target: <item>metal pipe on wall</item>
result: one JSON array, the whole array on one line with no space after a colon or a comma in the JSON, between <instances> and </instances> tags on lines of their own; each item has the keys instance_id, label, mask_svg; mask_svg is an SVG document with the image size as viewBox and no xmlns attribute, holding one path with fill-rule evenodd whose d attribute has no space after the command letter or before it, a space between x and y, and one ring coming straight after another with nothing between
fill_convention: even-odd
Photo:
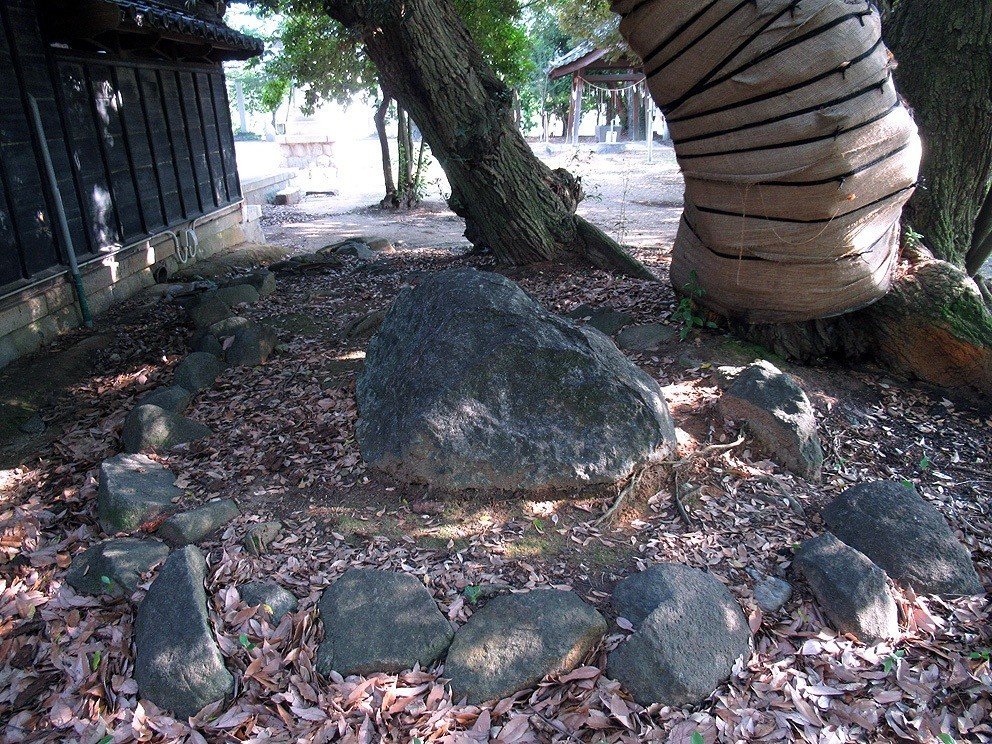
<instances>
[{"instance_id":1,"label":"metal pipe on wall","mask_svg":"<svg viewBox=\"0 0 992 744\"><path fill-rule=\"evenodd\" d=\"M65 210L52 161L37 101L34 96L29 94L29 99L33 122L41 149L49 186L52 193L60 238L64 247L77 297L83 322L87 328L93 328L93 319L85 293L81 274L75 253L67 221Z\"/></svg>"}]
</instances>

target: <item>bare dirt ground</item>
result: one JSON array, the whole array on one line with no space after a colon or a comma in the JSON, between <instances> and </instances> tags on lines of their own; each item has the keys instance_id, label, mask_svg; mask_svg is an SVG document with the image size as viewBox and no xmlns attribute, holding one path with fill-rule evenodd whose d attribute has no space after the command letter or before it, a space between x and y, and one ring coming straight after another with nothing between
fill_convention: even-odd
<instances>
[{"instance_id":1,"label":"bare dirt ground","mask_svg":"<svg viewBox=\"0 0 992 744\"><path fill-rule=\"evenodd\" d=\"M177 473L190 505L219 494L236 497L245 515L203 548L208 551L210 611L226 661L241 681L233 705L180 722L139 698L133 676L133 604L75 594L63 581L71 556L101 537L95 519L95 467L119 450L119 426L139 395L169 380L191 337L178 306L130 301L104 320L105 348L94 350L87 373L49 399L41 411L49 431L22 465L0 472L0 713L4 741L123 741L574 742L711 741L992 741L991 613L986 598L947 600L900 593L901 639L870 648L833 632L801 582L783 611L763 616L751 593L759 575L789 576L794 545L823 530L817 510L847 486L873 478L909 479L946 516L972 553L985 586L992 584L992 417L871 369L783 366L798 375L817 409L827 457L823 483L809 483L778 468L746 437L741 445L694 462L687 475L699 491L685 503L688 521L675 508L670 469L653 471L613 518L603 520L614 494L535 501L520 495L440 494L394 482L366 468L354 439L354 383L367 343L343 332L350 322L384 306L424 272L465 265L493 269L490 259L464 257L460 224L438 200L408 214L367 209L378 197L377 181L366 175L367 186L266 211L273 240L306 251L358 233L402 241L398 253L314 275L283 278L277 293L240 312L277 327L282 346L268 364L227 371L187 414L211 427L213 437L157 457ZM680 561L713 572L741 602L753 629L755 653L700 707L642 709L603 673L605 654L627 635L618 625L579 670L487 707L461 705L445 691L439 669L360 678L320 678L312 666L321 631L314 607L323 589L351 565L398 569L422 577L448 617L460 625L473 613L474 587L571 587L610 618L609 593L619 579L658 561ZM567 267L538 267L506 272L546 305L563 313L584 302L628 311L640 322L671 322L676 297L664 280L681 198L681 182L670 151L649 167L642 154L578 156L563 150L548 160L580 172L591 196L582 211L629 245L664 281L652 283ZM763 353L716 331L695 332L635 360L661 383L678 426L682 454L738 439L739 427L719 416L715 365L747 363ZM237 600L235 583L273 577L300 598L300 609L274 628ZM251 558L240 545L248 524L275 517L288 527L267 555ZM47 353L50 360L88 335L78 331Z\"/></svg>"}]
</instances>

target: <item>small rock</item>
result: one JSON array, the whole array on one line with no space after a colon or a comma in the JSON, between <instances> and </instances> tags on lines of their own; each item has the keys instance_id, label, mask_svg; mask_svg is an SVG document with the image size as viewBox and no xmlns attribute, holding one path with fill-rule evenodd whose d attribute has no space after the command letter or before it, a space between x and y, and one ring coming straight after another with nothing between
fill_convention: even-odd
<instances>
[{"instance_id":1,"label":"small rock","mask_svg":"<svg viewBox=\"0 0 992 744\"><path fill-rule=\"evenodd\" d=\"M303 197L303 193L301 189L297 187L287 187L275 193L273 197L273 204L278 205L294 205L300 203Z\"/></svg>"},{"instance_id":2,"label":"small rock","mask_svg":"<svg viewBox=\"0 0 992 744\"><path fill-rule=\"evenodd\" d=\"M174 485L175 477L167 468L144 455L122 454L102 461L99 471L98 504L98 516L101 527L108 534L134 531L144 523L170 508L173 500L181 495L182 491Z\"/></svg>"},{"instance_id":3,"label":"small rock","mask_svg":"<svg viewBox=\"0 0 992 744\"><path fill-rule=\"evenodd\" d=\"M193 352L186 357L177 365L173 377L173 384L182 387L194 394L204 391L212 387L217 378L225 369L224 364L214 355L203 352Z\"/></svg>"},{"instance_id":4,"label":"small rock","mask_svg":"<svg viewBox=\"0 0 992 744\"><path fill-rule=\"evenodd\" d=\"M395 253L395 248L391 241L384 237L372 236L367 236L360 239L367 245L369 249L378 253Z\"/></svg>"},{"instance_id":5,"label":"small rock","mask_svg":"<svg viewBox=\"0 0 992 744\"><path fill-rule=\"evenodd\" d=\"M442 501L432 500L416 500L411 503L410 508L413 513L424 515L439 515L444 513L446 504Z\"/></svg>"},{"instance_id":6,"label":"small rock","mask_svg":"<svg viewBox=\"0 0 992 744\"><path fill-rule=\"evenodd\" d=\"M678 333L677 329L671 326L657 323L646 324L626 327L621 330L617 338L617 343L619 347L628 351L641 352L655 351L665 343L677 337Z\"/></svg>"},{"instance_id":7,"label":"small rock","mask_svg":"<svg viewBox=\"0 0 992 744\"><path fill-rule=\"evenodd\" d=\"M266 325L251 322L247 326L237 329L233 335L233 339L226 349L225 354L225 359L228 364L235 367L242 366L256 366L266 362L278 343L278 338L274 330Z\"/></svg>"},{"instance_id":8,"label":"small rock","mask_svg":"<svg viewBox=\"0 0 992 744\"><path fill-rule=\"evenodd\" d=\"M410 575L375 569L351 569L325 590L317 606L324 630L324 640L318 649L316 661L318 670L326 676L333 670L344 676L380 672L393 673L412 668L418 662L423 669L430 666L443 654L451 642L453 631L449 622L440 612L432 595L419 580Z\"/></svg>"},{"instance_id":9,"label":"small rock","mask_svg":"<svg viewBox=\"0 0 992 744\"><path fill-rule=\"evenodd\" d=\"M809 584L817 601L837 630L854 635L867 645L898 637L898 613L896 604L889 591L885 573L864 554L845 544L829 533L805 541L797 552L794 566Z\"/></svg>"},{"instance_id":10,"label":"small rock","mask_svg":"<svg viewBox=\"0 0 992 744\"><path fill-rule=\"evenodd\" d=\"M534 686L546 676L574 668L601 639L607 628L604 618L573 592L550 589L538 589L526 593L499 596L477 611L456 633L448 653L444 673L450 680L454 699L467 698L470 704L506 697L520 690Z\"/></svg>"},{"instance_id":11,"label":"small rock","mask_svg":"<svg viewBox=\"0 0 992 744\"><path fill-rule=\"evenodd\" d=\"M91 594L107 594L120 597L129 597L137 588L142 574L146 573L169 555L169 548L162 542L150 539L120 538L97 543L75 557L66 575L66 580L76 591Z\"/></svg>"},{"instance_id":12,"label":"small rock","mask_svg":"<svg viewBox=\"0 0 992 744\"><path fill-rule=\"evenodd\" d=\"M831 532L844 542L860 551L885 571L895 582L911 587L919 593L953 596L981 594L984 590L967 549L957 539L940 512L922 497L910 482L876 481L857 485L848 489L827 506L821 515Z\"/></svg>"},{"instance_id":13,"label":"small rock","mask_svg":"<svg viewBox=\"0 0 992 744\"><path fill-rule=\"evenodd\" d=\"M42 417L38 414L34 414L19 426L19 430L23 433L33 436L41 435L46 430L46 425Z\"/></svg>"},{"instance_id":14,"label":"small rock","mask_svg":"<svg viewBox=\"0 0 992 744\"><path fill-rule=\"evenodd\" d=\"M138 400L137 405L155 405L171 413L181 414L188 408L194 396L188 390L178 385L160 387L146 394Z\"/></svg>"},{"instance_id":15,"label":"small rock","mask_svg":"<svg viewBox=\"0 0 992 744\"><path fill-rule=\"evenodd\" d=\"M225 667L223 658L208 621L207 600L204 585L206 566L202 553L195 546L188 546L172 554L166 561L138 608L135 630L135 676L141 696L184 719L194 715L205 706L231 695L234 690L234 678Z\"/></svg>"},{"instance_id":16,"label":"small rock","mask_svg":"<svg viewBox=\"0 0 992 744\"><path fill-rule=\"evenodd\" d=\"M249 606L261 605L265 614L273 626L277 625L287 613L295 612L298 606L298 599L285 589L274 582L253 581L237 587L241 599Z\"/></svg>"},{"instance_id":17,"label":"small rock","mask_svg":"<svg viewBox=\"0 0 992 744\"><path fill-rule=\"evenodd\" d=\"M219 339L221 339L233 336L239 331L252 325L253 321L241 316L233 316L208 327L205 332L210 334Z\"/></svg>"},{"instance_id":18,"label":"small rock","mask_svg":"<svg viewBox=\"0 0 992 744\"><path fill-rule=\"evenodd\" d=\"M156 534L172 546L182 546L197 543L222 528L229 522L240 515L240 511L236 503L231 499L223 499L207 503L193 510L172 515L157 529Z\"/></svg>"},{"instance_id":19,"label":"small rock","mask_svg":"<svg viewBox=\"0 0 992 744\"><path fill-rule=\"evenodd\" d=\"M219 358L223 358L224 352L222 343L214 336L208 333L202 333L194 338L191 344L192 351L197 352L207 353Z\"/></svg>"},{"instance_id":20,"label":"small rock","mask_svg":"<svg viewBox=\"0 0 992 744\"><path fill-rule=\"evenodd\" d=\"M318 251L318 253L357 258L368 261L378 258L376 252L370 249L368 245L359 239L350 239L337 243L326 246Z\"/></svg>"},{"instance_id":21,"label":"small rock","mask_svg":"<svg viewBox=\"0 0 992 744\"><path fill-rule=\"evenodd\" d=\"M386 317L387 310L383 309L369 313L354 320L347 324L344 331L346 336L351 339L368 338L376 333Z\"/></svg>"},{"instance_id":22,"label":"small rock","mask_svg":"<svg viewBox=\"0 0 992 744\"><path fill-rule=\"evenodd\" d=\"M242 304L253 304L259 301L260 295L253 285L245 283L232 285L220 288L214 293L217 299L219 299L230 307L232 307Z\"/></svg>"},{"instance_id":23,"label":"small rock","mask_svg":"<svg viewBox=\"0 0 992 744\"><path fill-rule=\"evenodd\" d=\"M655 703L674 706L699 703L730 675L737 658L748 655L750 634L748 623L738 603L722 583L712 576L691 567L677 564L658 564L621 582L613 594L613 604L619 614L633 624L637 630L618 648L609 654L607 673L611 678L621 682L639 703L646 706Z\"/></svg>"},{"instance_id":24,"label":"small rock","mask_svg":"<svg viewBox=\"0 0 992 744\"><path fill-rule=\"evenodd\" d=\"M792 587L788 582L776 577L767 577L754 586L754 595L756 602L761 610L766 613L774 613L781 609L792 596Z\"/></svg>"},{"instance_id":25,"label":"small rock","mask_svg":"<svg viewBox=\"0 0 992 744\"><path fill-rule=\"evenodd\" d=\"M623 328L633 322L633 318L627 313L617 311L610 307L593 307L584 303L565 316L574 320L578 320L589 326L595 328L605 334L611 336L615 334Z\"/></svg>"},{"instance_id":26,"label":"small rock","mask_svg":"<svg viewBox=\"0 0 992 744\"><path fill-rule=\"evenodd\" d=\"M129 414L124 423L122 437L125 450L130 453L134 453L150 449L169 449L178 445L198 440L212 435L212 431L204 425L183 416L167 411L157 405L139 405Z\"/></svg>"},{"instance_id":27,"label":"small rock","mask_svg":"<svg viewBox=\"0 0 992 744\"><path fill-rule=\"evenodd\" d=\"M195 327L199 329L203 329L233 316L231 309L226 303L216 297L211 297L198 302L187 308L187 314Z\"/></svg>"},{"instance_id":28,"label":"small rock","mask_svg":"<svg viewBox=\"0 0 992 744\"><path fill-rule=\"evenodd\" d=\"M819 441L815 412L805 392L790 376L783 373L768 361L760 360L748 366L738 374L720 400L721 411L724 417L743 422L751 433L776 461L798 475L812 479L820 479L823 455Z\"/></svg>"},{"instance_id":29,"label":"small rock","mask_svg":"<svg viewBox=\"0 0 992 744\"><path fill-rule=\"evenodd\" d=\"M282 528L282 523L278 521L270 521L272 522L257 523L250 526L247 534L244 539L243 544L248 552L253 555L259 555L266 551L269 544L278 538Z\"/></svg>"},{"instance_id":30,"label":"small rock","mask_svg":"<svg viewBox=\"0 0 992 744\"><path fill-rule=\"evenodd\" d=\"M226 287L247 284L255 288L260 297L265 297L275 292L277 287L275 274L265 268L248 274L230 276L223 279L219 284L220 287Z\"/></svg>"},{"instance_id":31,"label":"small rock","mask_svg":"<svg viewBox=\"0 0 992 744\"><path fill-rule=\"evenodd\" d=\"M268 269L275 272L290 274L299 274L322 270L326 268L339 268L345 265L338 256L316 253L314 254L303 254L292 257L286 260L271 264Z\"/></svg>"}]
</instances>

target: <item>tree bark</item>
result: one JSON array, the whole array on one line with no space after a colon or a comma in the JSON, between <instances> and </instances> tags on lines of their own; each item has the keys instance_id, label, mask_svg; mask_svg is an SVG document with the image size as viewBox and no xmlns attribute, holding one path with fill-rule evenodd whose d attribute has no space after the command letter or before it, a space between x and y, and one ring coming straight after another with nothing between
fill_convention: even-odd
<instances>
[{"instance_id":1,"label":"tree bark","mask_svg":"<svg viewBox=\"0 0 992 744\"><path fill-rule=\"evenodd\" d=\"M325 7L329 14L363 39L367 53L377 67L387 93L409 112L447 175L452 191L449 203L452 209L466 220L466 235L474 244L489 247L500 260L513 265L581 257L600 267L654 280L655 276L599 230L591 228L573 212L582 194L580 182L563 171L553 171L537 159L512 121L512 95L487 64L449 0L327 0Z\"/></svg>"},{"instance_id":2,"label":"tree bark","mask_svg":"<svg viewBox=\"0 0 992 744\"><path fill-rule=\"evenodd\" d=\"M977 218L970 248L966 257L965 270L972 278L978 275L982 267L992 254L992 190L990 190L985 199Z\"/></svg>"},{"instance_id":3,"label":"tree bark","mask_svg":"<svg viewBox=\"0 0 992 744\"><path fill-rule=\"evenodd\" d=\"M924 236L924 243L940 258L962 267L973 242L973 228L992 181L992 5L986 0L883 0L883 37L899 64L894 74L899 90L911 106L925 143L920 184L905 213L912 227Z\"/></svg>"}]
</instances>

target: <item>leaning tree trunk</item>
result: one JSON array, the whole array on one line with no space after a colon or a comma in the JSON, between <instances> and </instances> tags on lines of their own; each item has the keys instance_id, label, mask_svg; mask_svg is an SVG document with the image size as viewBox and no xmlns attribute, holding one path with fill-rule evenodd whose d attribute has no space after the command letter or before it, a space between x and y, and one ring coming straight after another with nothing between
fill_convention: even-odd
<instances>
[{"instance_id":1,"label":"leaning tree trunk","mask_svg":"<svg viewBox=\"0 0 992 744\"><path fill-rule=\"evenodd\" d=\"M361 37L389 95L409 112L447 175L451 188L450 207L466 220L466 235L475 245L487 247L501 260L515 265L577 257L601 267L653 280L653 275L602 232L574 213L583 195L580 181L561 169L552 171L534 155L513 122L512 93L493 73L449 0L327 0L325 7L329 14Z\"/></svg>"},{"instance_id":2,"label":"leaning tree trunk","mask_svg":"<svg viewBox=\"0 0 992 744\"><path fill-rule=\"evenodd\" d=\"M391 99L385 95L377 107L374 116L374 121L380 146L385 194L384 198L380 201L380 206L384 209L396 208L398 205L397 190L392 173L392 166L386 124L386 119Z\"/></svg>"},{"instance_id":3,"label":"leaning tree trunk","mask_svg":"<svg viewBox=\"0 0 992 744\"><path fill-rule=\"evenodd\" d=\"M972 245L977 216L987 196L992 175L992 4L985 0L883 0L883 35L898 61L895 76L899 89L910 105L926 143L921 172L921 185L907 208L907 220L924 238L925 243L938 257L963 267ZM980 266L977 254L968 262L973 275Z\"/></svg>"}]
</instances>

